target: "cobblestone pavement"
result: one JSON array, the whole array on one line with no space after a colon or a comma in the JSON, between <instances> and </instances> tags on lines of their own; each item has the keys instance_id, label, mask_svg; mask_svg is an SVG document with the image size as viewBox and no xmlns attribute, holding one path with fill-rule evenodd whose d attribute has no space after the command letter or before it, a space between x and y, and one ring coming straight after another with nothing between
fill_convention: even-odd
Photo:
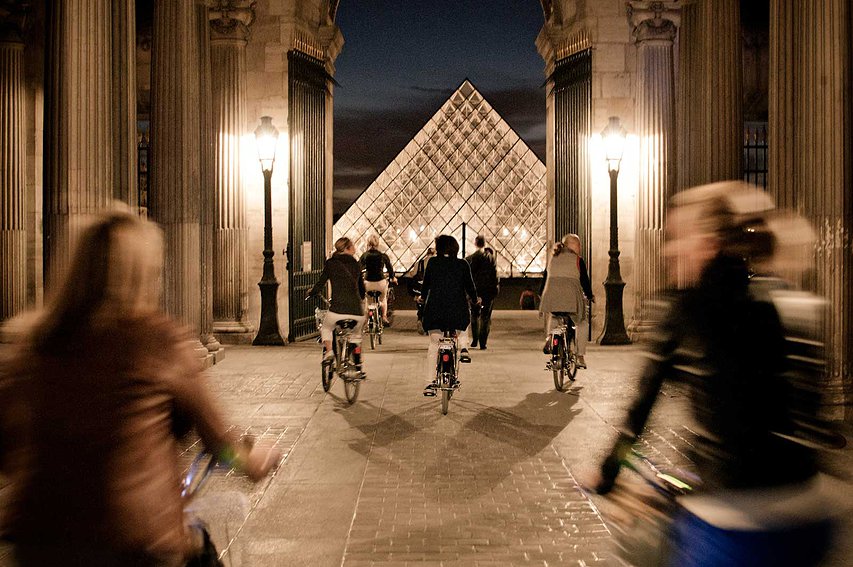
<instances>
[{"instance_id":1,"label":"cobblestone pavement","mask_svg":"<svg viewBox=\"0 0 853 567\"><path fill-rule=\"evenodd\" d=\"M473 363L461 367L462 388L453 397L448 415L442 417L438 398L424 398L426 339L414 332L412 314L401 313L378 350L365 352L368 377L354 406L344 400L342 383L336 381L327 395L320 385L319 346L311 341L280 348L230 346L225 358L210 371L211 384L237 429L276 443L286 456L276 475L254 486L238 475L214 473L191 511L206 520L227 565L259 567L292 565L335 566L624 565L613 551L613 537L601 514L609 502L579 491L576 474L599 463L634 392L638 357L633 347L589 347L588 367L566 393L555 392L541 352L541 324L531 312L496 312L488 351L472 350ZM657 405L646 438L648 451L658 463L683 465L685 399L677 387L667 387ZM850 471L851 450L842 453L839 470ZM198 451L193 444L184 452L187 462ZM842 551L850 552L849 536Z\"/></svg>"}]
</instances>

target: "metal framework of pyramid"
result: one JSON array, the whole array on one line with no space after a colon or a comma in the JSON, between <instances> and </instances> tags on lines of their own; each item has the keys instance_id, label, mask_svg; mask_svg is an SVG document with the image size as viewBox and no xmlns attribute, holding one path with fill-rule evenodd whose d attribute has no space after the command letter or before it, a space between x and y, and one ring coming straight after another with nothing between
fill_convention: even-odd
<instances>
[{"instance_id":1,"label":"metal framework of pyramid","mask_svg":"<svg viewBox=\"0 0 853 567\"><path fill-rule=\"evenodd\" d=\"M502 275L542 272L546 266L546 167L470 82L465 80L420 131L359 197L333 227L334 239L345 235L353 240L359 253L365 251L368 236L376 233L382 242L380 249L386 250L397 273L409 271L439 234L452 234L462 245L463 225L467 253L474 252L474 238L481 233L496 253L498 272Z\"/></svg>"}]
</instances>

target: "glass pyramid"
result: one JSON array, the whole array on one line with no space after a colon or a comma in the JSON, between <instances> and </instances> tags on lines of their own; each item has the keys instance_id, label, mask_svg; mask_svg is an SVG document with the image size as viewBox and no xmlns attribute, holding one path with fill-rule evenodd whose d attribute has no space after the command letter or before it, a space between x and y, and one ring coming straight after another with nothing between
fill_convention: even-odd
<instances>
[{"instance_id":1,"label":"glass pyramid","mask_svg":"<svg viewBox=\"0 0 853 567\"><path fill-rule=\"evenodd\" d=\"M503 276L543 272L546 259L546 167L467 79L386 168L356 200L333 226L334 239L348 235L355 243L359 255L366 249L367 238L374 233L380 237L380 249L387 252L397 274L411 271L438 234L452 234L461 244L464 226L466 254L475 251L474 240L478 234L484 235L488 245L496 251L498 273Z\"/></svg>"}]
</instances>

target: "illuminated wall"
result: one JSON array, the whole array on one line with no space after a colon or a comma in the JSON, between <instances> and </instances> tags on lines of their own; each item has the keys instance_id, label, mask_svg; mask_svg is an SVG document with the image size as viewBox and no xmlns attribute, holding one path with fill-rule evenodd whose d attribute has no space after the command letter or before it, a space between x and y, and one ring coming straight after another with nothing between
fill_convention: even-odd
<instances>
[{"instance_id":1,"label":"illuminated wall","mask_svg":"<svg viewBox=\"0 0 853 567\"><path fill-rule=\"evenodd\" d=\"M545 166L467 79L450 97L420 131L334 225L334 239L345 235L354 240L359 254L365 250L367 238L376 233L381 239L380 249L387 251L396 272L401 273L410 270L438 234L451 234L461 242L464 222L466 254L474 251L474 238L481 233L496 253L499 275L542 272L546 261L546 193Z\"/></svg>"}]
</instances>

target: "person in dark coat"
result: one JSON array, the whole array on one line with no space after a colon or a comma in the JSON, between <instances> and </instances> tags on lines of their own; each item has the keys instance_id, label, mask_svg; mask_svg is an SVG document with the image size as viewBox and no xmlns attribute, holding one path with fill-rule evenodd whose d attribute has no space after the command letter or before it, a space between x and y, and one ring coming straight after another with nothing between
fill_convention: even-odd
<instances>
[{"instance_id":1,"label":"person in dark coat","mask_svg":"<svg viewBox=\"0 0 853 567\"><path fill-rule=\"evenodd\" d=\"M472 305L471 331L472 347L478 347L482 350L486 350L490 329L490 323L493 305L499 290L494 253L492 249L485 247L485 238L481 234L475 238L476 251L465 259L470 266L474 283L482 302L480 306Z\"/></svg>"},{"instance_id":2,"label":"person in dark coat","mask_svg":"<svg viewBox=\"0 0 853 567\"><path fill-rule=\"evenodd\" d=\"M355 344L361 341L361 331L364 321L364 311L363 302L366 292L360 264L354 257L355 251L354 243L348 237L341 237L335 243L335 253L327 259L319 279L307 294L307 298L316 295L324 289L327 282L331 283L331 303L322 324L321 335L324 346L324 357L333 357L332 332L337 322L344 319L352 319L357 321L351 339ZM360 365L360 348L356 348L356 362Z\"/></svg>"},{"instance_id":3,"label":"person in dark coat","mask_svg":"<svg viewBox=\"0 0 853 567\"><path fill-rule=\"evenodd\" d=\"M422 285L423 315L423 326L430 336L430 344L427 357L427 374L430 381L434 378L435 359L438 352L438 344L444 330L455 330L458 336L462 336L470 323L469 300L476 305L480 303L468 263L457 257L459 250L458 242L450 235L441 235L436 238L436 256L431 259L426 268ZM460 352L460 362L471 362L467 348L463 347Z\"/></svg>"},{"instance_id":4,"label":"person in dark coat","mask_svg":"<svg viewBox=\"0 0 853 567\"><path fill-rule=\"evenodd\" d=\"M664 381L677 379L686 384L696 432L688 444L703 486L679 501L681 511L674 520L668 565L703 566L709 565L796 566L818 565L831 545L834 514L843 514L843 488L833 488L830 479L819 474L816 431L829 429L820 421L818 395L825 371L824 344L821 331L825 302L809 293L790 291L749 276L751 271L776 253L778 238L767 230L771 199L764 193L739 181L714 183L680 192L667 215L667 242L663 251L672 264L670 276L680 288L670 302L670 309L648 344L649 352L635 401L631 406L619 436L597 474L585 483L600 493L610 492L626 455L643 430Z\"/></svg>"}]
</instances>

